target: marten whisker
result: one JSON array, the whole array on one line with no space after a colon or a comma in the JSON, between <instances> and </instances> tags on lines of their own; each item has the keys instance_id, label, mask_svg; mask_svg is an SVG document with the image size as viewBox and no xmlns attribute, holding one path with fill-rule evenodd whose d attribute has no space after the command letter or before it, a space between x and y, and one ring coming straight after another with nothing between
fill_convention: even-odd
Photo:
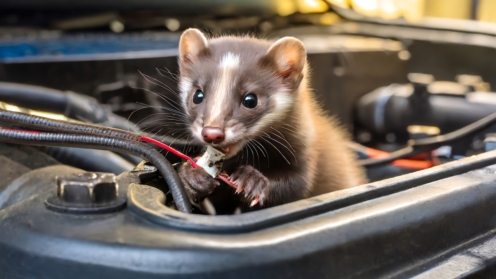
<instances>
[{"instance_id":1,"label":"marten whisker","mask_svg":"<svg viewBox=\"0 0 496 279\"><path fill-rule=\"evenodd\" d=\"M255 139L251 140L251 142L253 142L260 150L264 157L266 157L265 153L266 151L264 146L261 144ZM260 146L258 146L259 144ZM263 147L261 148L259 147ZM263 148L263 150L261 149ZM264 151L265 149L265 152Z\"/></svg>"},{"instance_id":2,"label":"marten whisker","mask_svg":"<svg viewBox=\"0 0 496 279\"><path fill-rule=\"evenodd\" d=\"M255 157L252 147L248 144L246 145L252 154L252 162L254 165L255 161Z\"/></svg>"},{"instance_id":3,"label":"marten whisker","mask_svg":"<svg viewBox=\"0 0 496 279\"><path fill-rule=\"evenodd\" d=\"M267 158L267 168L271 167L270 166L270 162L269 155L267 151L263 145L255 139L253 139L252 141L257 147L258 145L258 147L263 155L263 156ZM265 155L266 153L267 155L267 156Z\"/></svg>"},{"instance_id":4,"label":"marten whisker","mask_svg":"<svg viewBox=\"0 0 496 279\"><path fill-rule=\"evenodd\" d=\"M265 138L266 137L261 137L261 139L265 140L265 141L277 150L281 156L285 159L287 163L291 165L290 161L289 161L279 149Z\"/></svg>"},{"instance_id":5,"label":"marten whisker","mask_svg":"<svg viewBox=\"0 0 496 279\"><path fill-rule=\"evenodd\" d=\"M267 133L263 132L268 138L269 139L270 139L278 143L282 146L286 148L293 156L295 160L295 163L297 163L297 161L295 153L288 147L286 145L275 139L268 134Z\"/></svg>"},{"instance_id":6,"label":"marten whisker","mask_svg":"<svg viewBox=\"0 0 496 279\"><path fill-rule=\"evenodd\" d=\"M139 71L138 71L145 79L146 80L151 83L158 86L163 88L176 95L178 95L178 92L175 91L167 85L160 81L152 77L142 73Z\"/></svg>"},{"instance_id":7,"label":"marten whisker","mask_svg":"<svg viewBox=\"0 0 496 279\"><path fill-rule=\"evenodd\" d=\"M142 107L138 109L137 109L132 112L131 113L128 117L127 120L130 121L131 117L137 112L144 109L148 109L150 107Z\"/></svg>"},{"instance_id":8,"label":"marten whisker","mask_svg":"<svg viewBox=\"0 0 496 279\"><path fill-rule=\"evenodd\" d=\"M182 123L186 124L186 123L185 119L176 115L171 115L171 114L167 112L165 113L156 113L152 115L154 116L158 116L163 117L163 119L177 120L178 121Z\"/></svg>"},{"instance_id":9,"label":"marten whisker","mask_svg":"<svg viewBox=\"0 0 496 279\"><path fill-rule=\"evenodd\" d=\"M297 128L289 124L284 124L284 125L280 127L283 128L283 126L286 130L294 132L298 132ZM284 127L285 126L287 127Z\"/></svg>"},{"instance_id":10,"label":"marten whisker","mask_svg":"<svg viewBox=\"0 0 496 279\"><path fill-rule=\"evenodd\" d=\"M159 121L171 120L175 120L174 119L168 118L157 118L159 119L154 119L150 121L144 123L144 124L149 125L150 125ZM167 124L184 125L185 124L184 122L168 121L160 124L162 125L160 126L165 126L163 125L164 123Z\"/></svg>"},{"instance_id":11,"label":"marten whisker","mask_svg":"<svg viewBox=\"0 0 496 279\"><path fill-rule=\"evenodd\" d=\"M186 132L187 134L187 131L182 133L172 141L169 145L173 145L175 141L177 141L180 137L181 136L185 134ZM165 155L166 156L168 155L169 151L170 150L168 150ZM162 141L166 138L165 137L161 139L163 140Z\"/></svg>"},{"instance_id":12,"label":"marten whisker","mask_svg":"<svg viewBox=\"0 0 496 279\"><path fill-rule=\"evenodd\" d=\"M280 138L287 143L292 150L296 153L296 151L293 146L289 143L281 132L276 129L272 127L269 127L274 130L278 133L279 133L279 135L272 133L271 134Z\"/></svg>"},{"instance_id":13,"label":"marten whisker","mask_svg":"<svg viewBox=\"0 0 496 279\"><path fill-rule=\"evenodd\" d=\"M158 119L164 120L168 120L167 124L172 123L183 125L187 124L183 119L177 118L173 116L168 115L165 115L161 116L157 116L153 118L149 119L151 118L146 119L146 121L141 120L139 123L144 123L139 126L145 126L149 124L149 123L153 123L157 121L158 121Z\"/></svg>"},{"instance_id":14,"label":"marten whisker","mask_svg":"<svg viewBox=\"0 0 496 279\"><path fill-rule=\"evenodd\" d=\"M146 92L154 94L172 107L176 109L178 111L180 111L180 104L179 104L174 100L167 96L150 90L145 88L137 87L131 87L134 89L138 90L142 90Z\"/></svg>"},{"instance_id":15,"label":"marten whisker","mask_svg":"<svg viewBox=\"0 0 496 279\"><path fill-rule=\"evenodd\" d=\"M167 71L169 75L177 80L179 79L179 75L171 72L168 68L164 66L163 68Z\"/></svg>"},{"instance_id":16,"label":"marten whisker","mask_svg":"<svg viewBox=\"0 0 496 279\"><path fill-rule=\"evenodd\" d=\"M157 68L156 69L159 75L168 79L174 82L177 82L178 80L178 78L172 75L172 74L169 70L168 74L170 75L170 77L165 75L165 74L162 73L162 71L165 72L164 70Z\"/></svg>"},{"instance_id":17,"label":"marten whisker","mask_svg":"<svg viewBox=\"0 0 496 279\"><path fill-rule=\"evenodd\" d=\"M174 136L177 132L184 131L184 130L188 131L188 130L184 128L181 128L174 130L174 132L172 132L170 136ZM183 134L182 132L181 135Z\"/></svg>"},{"instance_id":18,"label":"marten whisker","mask_svg":"<svg viewBox=\"0 0 496 279\"><path fill-rule=\"evenodd\" d=\"M140 120L137 123L136 122L134 127L136 127L140 125L140 123L141 123L148 119L158 115L164 115L164 114L168 117L164 119L172 119L176 120L183 121L183 119L173 115L169 115L168 113L155 113L150 115L149 115Z\"/></svg>"},{"instance_id":19,"label":"marten whisker","mask_svg":"<svg viewBox=\"0 0 496 279\"><path fill-rule=\"evenodd\" d=\"M145 106L145 108L152 108L156 109L165 110L175 114L179 116L181 116L187 119L190 117L181 111L175 109L167 108L169 107L157 106L153 106L139 102L135 102L138 104Z\"/></svg>"},{"instance_id":20,"label":"marten whisker","mask_svg":"<svg viewBox=\"0 0 496 279\"><path fill-rule=\"evenodd\" d=\"M252 142L250 141L246 143L248 144L246 145L250 145L254 150L257 156L257 160L259 168L261 167L259 155L256 145Z\"/></svg>"},{"instance_id":21,"label":"marten whisker","mask_svg":"<svg viewBox=\"0 0 496 279\"><path fill-rule=\"evenodd\" d=\"M186 139L187 144L183 147L182 152L185 153L186 153L185 150L186 152L186 147L187 147L189 142L191 142L189 140L191 136L192 135L188 135L188 137Z\"/></svg>"},{"instance_id":22,"label":"marten whisker","mask_svg":"<svg viewBox=\"0 0 496 279\"><path fill-rule=\"evenodd\" d=\"M158 131L153 134L152 138L156 137L158 133L159 133L164 129L166 128L164 127L158 130Z\"/></svg>"}]
</instances>

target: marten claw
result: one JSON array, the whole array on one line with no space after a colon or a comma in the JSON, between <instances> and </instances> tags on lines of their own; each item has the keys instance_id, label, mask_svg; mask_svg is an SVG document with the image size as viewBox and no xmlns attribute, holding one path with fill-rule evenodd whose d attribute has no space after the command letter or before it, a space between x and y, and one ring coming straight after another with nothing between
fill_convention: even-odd
<instances>
[{"instance_id":1,"label":"marten claw","mask_svg":"<svg viewBox=\"0 0 496 279\"><path fill-rule=\"evenodd\" d=\"M235 193L237 194L241 193L244 189L244 187L240 187L236 189ZM236 183L235 181L236 185L238 185L237 181Z\"/></svg>"},{"instance_id":2,"label":"marten claw","mask_svg":"<svg viewBox=\"0 0 496 279\"><path fill-rule=\"evenodd\" d=\"M232 176L236 179L236 184L239 185L236 193L240 193L243 192L247 202L250 207L252 207L258 204L263 205L270 189L269 187L269 180L258 170L251 166L242 166L234 172Z\"/></svg>"},{"instance_id":3,"label":"marten claw","mask_svg":"<svg viewBox=\"0 0 496 279\"><path fill-rule=\"evenodd\" d=\"M251 202L250 207L252 207L259 203L260 196L258 194L257 197Z\"/></svg>"}]
</instances>

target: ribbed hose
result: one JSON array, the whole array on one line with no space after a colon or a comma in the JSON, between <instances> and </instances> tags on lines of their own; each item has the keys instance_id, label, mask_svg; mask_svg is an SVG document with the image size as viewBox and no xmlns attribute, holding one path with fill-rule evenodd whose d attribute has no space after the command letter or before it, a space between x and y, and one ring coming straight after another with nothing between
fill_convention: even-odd
<instances>
[{"instance_id":1,"label":"ribbed hose","mask_svg":"<svg viewBox=\"0 0 496 279\"><path fill-rule=\"evenodd\" d=\"M62 134L50 133L35 133L0 129L0 140L7 142L18 144L44 146L58 146L87 148L114 151L138 156L151 163L155 166L166 181L168 185L177 207L181 212L190 213L192 210L191 205L183 186L176 172L170 163L156 150L143 143L124 139L85 135ZM93 130L84 130L88 132ZM43 125L39 123L36 125Z\"/></svg>"},{"instance_id":2,"label":"ribbed hose","mask_svg":"<svg viewBox=\"0 0 496 279\"><path fill-rule=\"evenodd\" d=\"M50 131L59 133L73 133L97 136L104 136L136 141L140 141L141 136L148 136L153 138L155 136L145 133L141 133L139 134L118 129L89 124L63 121L46 118L18 112L14 112L0 109L0 122L14 124L17 126L28 128L32 128L35 130ZM160 141L170 145L181 146L189 145L190 143L184 140L170 137L163 137Z\"/></svg>"},{"instance_id":3,"label":"ribbed hose","mask_svg":"<svg viewBox=\"0 0 496 279\"><path fill-rule=\"evenodd\" d=\"M140 136L133 133L117 129L81 123L73 123L65 121L55 120L31 115L18 112L13 112L1 109L0 110L0 122L12 123L27 128L33 128L37 130L41 129L48 131L83 134L87 135L118 138L127 140L140 141Z\"/></svg>"}]
</instances>

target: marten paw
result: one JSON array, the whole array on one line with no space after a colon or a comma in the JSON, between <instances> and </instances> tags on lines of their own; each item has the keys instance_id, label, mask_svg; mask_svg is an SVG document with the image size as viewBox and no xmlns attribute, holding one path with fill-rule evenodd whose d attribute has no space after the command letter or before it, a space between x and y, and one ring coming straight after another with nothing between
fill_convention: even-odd
<instances>
[{"instance_id":1,"label":"marten paw","mask_svg":"<svg viewBox=\"0 0 496 279\"><path fill-rule=\"evenodd\" d=\"M202 200L207 196L213 192L216 187L220 185L220 182L211 177L207 172L201 168L194 168L189 162L185 162L179 169L178 174L189 196L194 202L198 202Z\"/></svg>"},{"instance_id":2,"label":"marten paw","mask_svg":"<svg viewBox=\"0 0 496 279\"><path fill-rule=\"evenodd\" d=\"M269 184L269 180L260 172L256 169L251 166L247 165L248 166L241 166L233 173L232 178L237 187L236 193L240 193L243 192L245 197L250 201L250 206L253 206L259 203L263 205L265 201L268 196Z\"/></svg>"}]
</instances>

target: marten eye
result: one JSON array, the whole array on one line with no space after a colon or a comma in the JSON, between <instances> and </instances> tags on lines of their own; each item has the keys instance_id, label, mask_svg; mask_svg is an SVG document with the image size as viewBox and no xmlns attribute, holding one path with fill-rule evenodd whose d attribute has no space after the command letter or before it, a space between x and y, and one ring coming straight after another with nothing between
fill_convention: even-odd
<instances>
[{"instance_id":1,"label":"marten eye","mask_svg":"<svg viewBox=\"0 0 496 279\"><path fill-rule=\"evenodd\" d=\"M204 97L204 95L202 91L201 90L197 90L194 95L193 98L193 103L195 104L199 104L203 101Z\"/></svg>"},{"instance_id":2,"label":"marten eye","mask_svg":"<svg viewBox=\"0 0 496 279\"><path fill-rule=\"evenodd\" d=\"M256 107L257 105L257 97L255 94L251 93L250 93L246 95L245 96L242 102L243 106L244 106L251 109Z\"/></svg>"}]
</instances>

